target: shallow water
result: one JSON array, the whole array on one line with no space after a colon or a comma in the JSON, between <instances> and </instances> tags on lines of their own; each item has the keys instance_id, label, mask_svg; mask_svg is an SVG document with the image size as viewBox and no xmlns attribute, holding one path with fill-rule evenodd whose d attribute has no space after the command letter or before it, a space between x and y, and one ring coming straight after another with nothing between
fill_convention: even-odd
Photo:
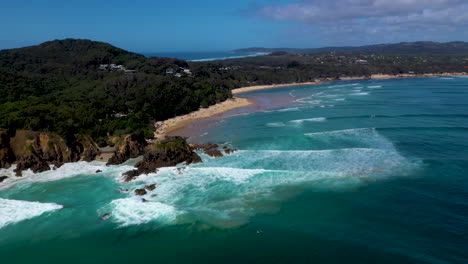
<instances>
[{"instance_id":1,"label":"shallow water","mask_svg":"<svg viewBox=\"0 0 468 264\"><path fill-rule=\"evenodd\" d=\"M84 163L68 164L58 170L27 177L0 191L0 257L10 263L57 262L82 263L144 261L168 263L310 263L466 263L468 259L468 182L468 78L427 78L398 80L345 82L253 92L246 96L262 96L294 98L295 103L253 113L245 113L219 122L191 140L231 144L240 151L217 160L203 155L204 164L163 169L156 175L147 175L130 184L120 182L120 175L132 165L107 167L99 163ZM145 197L149 202L144 203L132 194L132 190L155 182L159 186ZM105 222L99 218L108 212L112 216Z\"/></svg>"}]
</instances>

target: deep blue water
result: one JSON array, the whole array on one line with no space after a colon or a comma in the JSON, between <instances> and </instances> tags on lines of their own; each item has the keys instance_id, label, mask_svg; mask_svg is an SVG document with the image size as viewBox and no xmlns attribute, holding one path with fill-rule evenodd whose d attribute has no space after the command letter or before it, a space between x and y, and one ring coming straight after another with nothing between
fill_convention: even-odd
<instances>
[{"instance_id":1,"label":"deep blue water","mask_svg":"<svg viewBox=\"0 0 468 264\"><path fill-rule=\"evenodd\" d=\"M314 86L287 88L253 92L246 96L281 97L296 103L277 109L239 115L225 120L194 140L228 143L240 151L217 160L203 155L204 163L187 167L180 173L173 168L162 169L158 174L145 176L130 184L120 183L119 176L131 166L106 167L98 163L69 164L58 170L34 176L0 192L0 257L8 263L84 263L123 263L138 261L154 263L468 263L468 78L455 77L375 81L338 82ZM145 203L131 194L118 191L118 187L132 189L156 182L159 186L145 197L149 202ZM105 213L111 213L111 218L105 222L98 218ZM31 204L23 201L36 201L41 203ZM96 176L97 168L104 171Z\"/></svg>"},{"instance_id":2,"label":"deep blue water","mask_svg":"<svg viewBox=\"0 0 468 264\"><path fill-rule=\"evenodd\" d=\"M157 57L161 57L176 58L189 61L207 61L222 60L240 58L248 57L265 55L265 53L239 53L219 51L217 52L157 52L151 53L153 52L144 53L145 56L150 57L156 56Z\"/></svg>"}]
</instances>

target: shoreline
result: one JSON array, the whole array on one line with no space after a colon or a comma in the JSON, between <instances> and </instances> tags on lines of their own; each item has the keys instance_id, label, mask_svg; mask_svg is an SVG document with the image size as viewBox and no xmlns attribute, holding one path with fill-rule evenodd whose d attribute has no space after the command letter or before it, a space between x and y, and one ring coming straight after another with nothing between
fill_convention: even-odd
<instances>
[{"instance_id":1,"label":"shoreline","mask_svg":"<svg viewBox=\"0 0 468 264\"><path fill-rule=\"evenodd\" d=\"M328 78L318 79L313 81L298 83L279 84L263 85L251 86L238 88L231 90L234 95L256 91L273 89L278 88L292 87L313 85L317 85L322 84L328 82L333 82L359 80L383 80L392 79L415 78L435 77L454 76L468 76L468 73L464 72L450 73L444 72L446 73L439 73L435 74L431 73L421 74L400 74L396 75L386 74L373 74L369 77L370 76L360 76L340 77L340 79Z\"/></svg>"},{"instance_id":2,"label":"shoreline","mask_svg":"<svg viewBox=\"0 0 468 264\"><path fill-rule=\"evenodd\" d=\"M235 97L234 97L222 102L218 103L207 108L201 108L198 110L182 116L178 116L173 118L162 121L155 122L156 129L154 135L156 140L162 140L166 136L175 132L198 120L203 119L210 118L215 116L220 115L226 112L240 108L256 105L258 103L251 99L246 98L242 97Z\"/></svg>"},{"instance_id":3,"label":"shoreline","mask_svg":"<svg viewBox=\"0 0 468 264\"><path fill-rule=\"evenodd\" d=\"M162 140L168 135L172 135L176 132L199 120L211 118L233 110L258 104L258 102L248 98L234 96L234 97L225 101L218 103L207 108L201 108L198 110L185 115L176 117L155 123L156 129L154 134L156 140ZM468 73L464 72L459 72L457 73L440 73L434 74L430 73L426 74L400 74L396 75L386 74L374 74L370 76L341 77L340 79L326 78L318 80L300 83L277 84L252 86L237 88L232 90L232 95L237 95L250 92L280 88L303 86L313 85L317 85L329 82L349 81L358 80L386 80L393 79L416 78L434 77L455 76L468 76Z\"/></svg>"}]
</instances>

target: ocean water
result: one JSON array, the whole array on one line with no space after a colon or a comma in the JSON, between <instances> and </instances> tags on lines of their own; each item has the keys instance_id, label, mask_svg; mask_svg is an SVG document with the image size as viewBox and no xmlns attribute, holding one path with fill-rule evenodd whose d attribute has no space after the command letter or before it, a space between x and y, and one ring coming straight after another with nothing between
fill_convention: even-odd
<instances>
[{"instance_id":1,"label":"ocean water","mask_svg":"<svg viewBox=\"0 0 468 264\"><path fill-rule=\"evenodd\" d=\"M196 62L221 60L232 59L260 56L268 54L269 53L239 53L219 51L220 52L165 52L143 53L147 57L154 57L152 56L161 57L177 58L179 59Z\"/></svg>"},{"instance_id":2,"label":"ocean water","mask_svg":"<svg viewBox=\"0 0 468 264\"><path fill-rule=\"evenodd\" d=\"M191 139L195 141L226 143L238 149L237 153L217 159L202 155L204 164L161 169L158 174L146 175L131 183L122 183L119 178L135 161L119 166L104 167L100 162L67 164L57 170L35 175L28 174L0 190L0 254L2 263L125 263L142 260L146 263L468 263L468 78L457 77L372 81L339 82L320 85L259 91L245 95L255 97L285 97L292 103L281 108L241 114L218 123L208 131ZM144 197L149 202L143 202L132 194L133 189L155 183L158 187ZM99 218L107 212L112 215L106 222ZM2 175L12 172L3 170Z\"/></svg>"}]
</instances>

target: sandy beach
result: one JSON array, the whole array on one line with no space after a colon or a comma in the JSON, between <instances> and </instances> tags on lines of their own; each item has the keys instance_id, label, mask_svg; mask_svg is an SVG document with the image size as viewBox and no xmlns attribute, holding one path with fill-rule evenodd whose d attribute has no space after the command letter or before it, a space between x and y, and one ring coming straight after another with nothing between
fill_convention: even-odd
<instances>
[{"instance_id":1,"label":"sandy beach","mask_svg":"<svg viewBox=\"0 0 468 264\"><path fill-rule=\"evenodd\" d=\"M254 101L246 98L238 97L233 97L233 98L217 104L211 106L207 108L202 108L196 111L183 116L179 116L163 121L159 121L155 123L156 129L155 134L155 138L159 140L163 139L166 135L184 127L193 122L197 120L211 117L233 110L239 108L255 105L257 103Z\"/></svg>"},{"instance_id":2,"label":"sandy beach","mask_svg":"<svg viewBox=\"0 0 468 264\"><path fill-rule=\"evenodd\" d=\"M159 140L163 139L166 135L171 134L173 135L175 131L179 130L196 121L202 119L213 117L235 109L251 106L257 104L257 102L253 100L241 97L234 96L233 98L206 108L202 108L196 111L186 115L180 116L163 121L156 122L155 138ZM285 84L263 85L253 86L238 88L232 90L233 95L237 95L248 92L280 88L299 86L316 85L321 84L326 82L337 81L368 80L383 80L388 79L411 78L436 77L447 76L460 76L467 75L467 73L462 72L460 73L448 73L426 74L400 74L396 75L384 74L374 74L369 77L365 76L347 77L342 77L338 80L331 78L326 78L312 82L295 83Z\"/></svg>"}]
</instances>

